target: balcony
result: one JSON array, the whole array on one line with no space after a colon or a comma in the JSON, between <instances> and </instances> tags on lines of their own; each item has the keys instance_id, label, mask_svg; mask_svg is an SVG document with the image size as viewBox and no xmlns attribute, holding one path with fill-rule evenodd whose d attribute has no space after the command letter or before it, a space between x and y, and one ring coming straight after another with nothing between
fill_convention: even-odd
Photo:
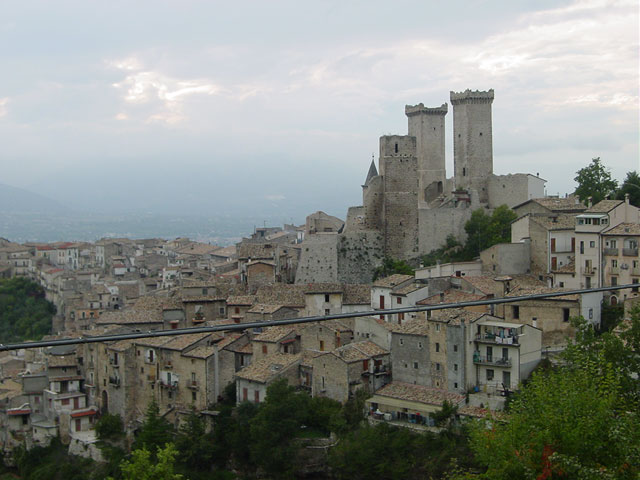
<instances>
[{"instance_id":1,"label":"balcony","mask_svg":"<svg viewBox=\"0 0 640 480\"><path fill-rule=\"evenodd\" d=\"M511 367L511 359L501 357L481 356L478 354L474 354L473 359L473 364L484 365L488 365L509 368Z\"/></svg>"},{"instance_id":2,"label":"balcony","mask_svg":"<svg viewBox=\"0 0 640 480\"><path fill-rule=\"evenodd\" d=\"M120 377L111 377L110 375L109 380L109 384L115 386L115 387L119 387L121 385L121 381Z\"/></svg>"},{"instance_id":3,"label":"balcony","mask_svg":"<svg viewBox=\"0 0 640 480\"><path fill-rule=\"evenodd\" d=\"M196 380L187 380L187 387L194 390L198 390L199 388L199 382Z\"/></svg>"},{"instance_id":4,"label":"balcony","mask_svg":"<svg viewBox=\"0 0 640 480\"><path fill-rule=\"evenodd\" d=\"M165 380L160 380L160 386L172 390L174 390L178 388L178 381L176 380L167 381Z\"/></svg>"},{"instance_id":5,"label":"balcony","mask_svg":"<svg viewBox=\"0 0 640 480\"><path fill-rule=\"evenodd\" d=\"M636 247L637 248L623 248L622 252L624 256L638 257L639 251L640 250Z\"/></svg>"},{"instance_id":6,"label":"balcony","mask_svg":"<svg viewBox=\"0 0 640 480\"><path fill-rule=\"evenodd\" d=\"M581 273L585 275L595 275L595 268L591 266L585 266L581 268Z\"/></svg>"},{"instance_id":7,"label":"balcony","mask_svg":"<svg viewBox=\"0 0 640 480\"><path fill-rule=\"evenodd\" d=\"M619 249L617 248L604 248L604 255L614 256L618 256L619 252Z\"/></svg>"},{"instance_id":8,"label":"balcony","mask_svg":"<svg viewBox=\"0 0 640 480\"><path fill-rule=\"evenodd\" d=\"M493 344L507 344L518 345L519 343L517 335L509 336L502 337L489 332L482 334L477 334L475 338L477 342Z\"/></svg>"}]
</instances>

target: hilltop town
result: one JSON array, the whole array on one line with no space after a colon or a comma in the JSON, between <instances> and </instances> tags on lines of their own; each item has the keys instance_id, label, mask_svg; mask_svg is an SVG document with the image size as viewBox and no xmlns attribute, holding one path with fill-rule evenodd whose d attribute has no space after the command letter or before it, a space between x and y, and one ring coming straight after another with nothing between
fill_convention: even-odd
<instances>
[{"instance_id":1,"label":"hilltop town","mask_svg":"<svg viewBox=\"0 0 640 480\"><path fill-rule=\"evenodd\" d=\"M363 205L349 208L344 220L318 211L307 216L304 226L261 227L232 247L224 247L188 240L104 238L95 242L16 243L0 238L0 278L25 277L41 285L56 308L50 339L86 337L265 321L513 297L595 287L640 283L640 210L627 199L581 203L576 196L544 197L544 179L530 173L493 174L492 113L493 91L451 93L454 119L454 176L446 178L444 118L449 107L406 106L408 135L382 135L378 163L372 161L362 186ZM599 327L603 305L623 305L627 314L640 300L637 287L608 293L592 292L542 299L413 313L376 314L353 318L215 333L198 333L12 351L0 356L0 417L2 446L7 457L19 446L45 445L58 436L78 454L99 457L92 427L102 413L120 414L128 434L139 428L147 405L154 399L163 417L178 426L193 408L210 423L216 423L214 406L233 391L237 402L264 402L269 385L280 378L315 397L326 397L345 403L361 389L369 393L366 403L369 421L432 428L431 415L449 401L461 417L479 417L503 408L506 400L543 360L562 350L575 332L570 319L580 316ZM419 265L421 257L442 246L449 236L465 241L465 225L478 208L490 213L504 204L515 212L510 242L494 244L471 261ZM373 278L384 257L415 262L415 273Z\"/></svg>"}]
</instances>

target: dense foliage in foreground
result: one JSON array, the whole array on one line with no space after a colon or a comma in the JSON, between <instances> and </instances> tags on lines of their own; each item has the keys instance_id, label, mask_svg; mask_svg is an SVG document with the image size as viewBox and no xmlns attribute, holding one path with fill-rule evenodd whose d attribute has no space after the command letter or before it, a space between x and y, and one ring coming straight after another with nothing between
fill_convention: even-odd
<instances>
[{"instance_id":1,"label":"dense foliage in foreground","mask_svg":"<svg viewBox=\"0 0 640 480\"><path fill-rule=\"evenodd\" d=\"M52 318L55 313L55 307L45 299L44 291L42 287L24 278L17 277L9 279L0 279L0 343L6 343L19 342L25 340L38 340L51 332Z\"/></svg>"}]
</instances>

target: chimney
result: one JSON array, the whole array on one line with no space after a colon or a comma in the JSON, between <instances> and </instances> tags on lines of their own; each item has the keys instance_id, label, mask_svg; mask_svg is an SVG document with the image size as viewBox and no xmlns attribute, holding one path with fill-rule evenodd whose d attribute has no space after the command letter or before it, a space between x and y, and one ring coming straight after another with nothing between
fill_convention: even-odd
<instances>
[{"instance_id":1,"label":"chimney","mask_svg":"<svg viewBox=\"0 0 640 480\"><path fill-rule=\"evenodd\" d=\"M593 200L592 196L589 196L587 200L588 204L587 205L589 208L593 206Z\"/></svg>"},{"instance_id":2,"label":"chimney","mask_svg":"<svg viewBox=\"0 0 640 480\"><path fill-rule=\"evenodd\" d=\"M625 193L625 202L628 206L630 204L630 200L629 193Z\"/></svg>"}]
</instances>

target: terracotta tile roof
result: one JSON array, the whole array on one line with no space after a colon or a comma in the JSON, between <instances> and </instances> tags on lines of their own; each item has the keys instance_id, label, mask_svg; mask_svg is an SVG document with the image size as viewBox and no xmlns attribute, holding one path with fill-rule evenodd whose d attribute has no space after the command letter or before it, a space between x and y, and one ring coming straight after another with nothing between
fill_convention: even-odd
<instances>
[{"instance_id":1,"label":"terracotta tile roof","mask_svg":"<svg viewBox=\"0 0 640 480\"><path fill-rule=\"evenodd\" d=\"M136 345L144 346L149 347L158 348L171 341L171 337L167 336L163 336L161 337L152 337L139 339L135 340Z\"/></svg>"},{"instance_id":2,"label":"terracotta tile roof","mask_svg":"<svg viewBox=\"0 0 640 480\"><path fill-rule=\"evenodd\" d=\"M217 249L213 254L214 256L218 256L230 258L236 256L237 250L235 245L231 245L233 246L229 246Z\"/></svg>"},{"instance_id":3,"label":"terracotta tile roof","mask_svg":"<svg viewBox=\"0 0 640 480\"><path fill-rule=\"evenodd\" d=\"M487 299L485 295L474 294L455 289L450 289L443 292L444 296L437 294L415 303L418 305L435 305L443 303L449 303L464 302L475 301L483 299Z\"/></svg>"},{"instance_id":4,"label":"terracotta tile roof","mask_svg":"<svg viewBox=\"0 0 640 480\"><path fill-rule=\"evenodd\" d=\"M182 356L189 357L205 359L215 354L216 350L216 346L200 346L182 354Z\"/></svg>"},{"instance_id":5,"label":"terracotta tile roof","mask_svg":"<svg viewBox=\"0 0 640 480\"><path fill-rule=\"evenodd\" d=\"M380 287L391 288L396 286L400 284L413 279L414 277L410 275L395 274L390 276L376 280L373 284L374 287Z\"/></svg>"},{"instance_id":6,"label":"terracotta tile roof","mask_svg":"<svg viewBox=\"0 0 640 480\"><path fill-rule=\"evenodd\" d=\"M505 295L507 297L513 297L549 293L561 292L565 290L561 288L551 288L544 286L532 286L529 285L525 286L517 286L511 289L510 292ZM560 301L574 301L579 300L580 296L577 294L558 297L540 300L532 300L535 301L551 301L555 300Z\"/></svg>"},{"instance_id":7,"label":"terracotta tile roof","mask_svg":"<svg viewBox=\"0 0 640 480\"><path fill-rule=\"evenodd\" d=\"M350 343L336 349L330 353L334 355L348 363L365 360L377 356L388 355L389 352L376 344L368 340L359 342Z\"/></svg>"},{"instance_id":8,"label":"terracotta tile roof","mask_svg":"<svg viewBox=\"0 0 640 480\"><path fill-rule=\"evenodd\" d=\"M433 311L431 316L431 320L436 321L440 321L453 324L451 325L459 325L463 321L467 324L476 320L486 314L479 312L473 312L459 308L452 308L448 309Z\"/></svg>"},{"instance_id":9,"label":"terracotta tile roof","mask_svg":"<svg viewBox=\"0 0 640 480\"><path fill-rule=\"evenodd\" d=\"M547 230L553 231L560 230L575 230L575 216L567 215L563 215L561 214L556 216L530 216L531 220Z\"/></svg>"},{"instance_id":10,"label":"terracotta tile roof","mask_svg":"<svg viewBox=\"0 0 640 480\"><path fill-rule=\"evenodd\" d=\"M252 354L253 352L253 347L251 343L247 343L247 344L235 350L236 352L244 354Z\"/></svg>"},{"instance_id":11,"label":"terracotta tile roof","mask_svg":"<svg viewBox=\"0 0 640 480\"><path fill-rule=\"evenodd\" d=\"M195 295L193 296L183 296L180 300L184 303L196 303L213 302L226 301L226 296L214 295Z\"/></svg>"},{"instance_id":12,"label":"terracotta tile roof","mask_svg":"<svg viewBox=\"0 0 640 480\"><path fill-rule=\"evenodd\" d=\"M339 293L343 293L345 285L338 283L315 283L306 285L305 294L316 294Z\"/></svg>"},{"instance_id":13,"label":"terracotta tile roof","mask_svg":"<svg viewBox=\"0 0 640 480\"><path fill-rule=\"evenodd\" d=\"M580 200L576 197L556 198L554 197L548 197L544 198L534 199L532 201L537 203L555 212L571 212L584 211L587 207L579 201Z\"/></svg>"},{"instance_id":14,"label":"terracotta tile roof","mask_svg":"<svg viewBox=\"0 0 640 480\"><path fill-rule=\"evenodd\" d=\"M272 327L264 328L263 332L257 335L253 339L253 341L262 342L276 343L282 339L292 334L296 335L296 328L289 326L276 326Z\"/></svg>"},{"instance_id":15,"label":"terracotta tile roof","mask_svg":"<svg viewBox=\"0 0 640 480\"><path fill-rule=\"evenodd\" d=\"M324 354L326 352L323 352L315 350L306 350L302 352L302 357L300 365L306 367L312 368L313 366L313 359L319 356Z\"/></svg>"},{"instance_id":16,"label":"terracotta tile roof","mask_svg":"<svg viewBox=\"0 0 640 480\"><path fill-rule=\"evenodd\" d=\"M602 200L596 204L586 210L585 213L607 213L623 203L623 200Z\"/></svg>"},{"instance_id":17,"label":"terracotta tile roof","mask_svg":"<svg viewBox=\"0 0 640 480\"><path fill-rule=\"evenodd\" d=\"M553 272L562 273L575 273L575 263L573 259L566 264L559 267L554 270L552 270Z\"/></svg>"},{"instance_id":18,"label":"terracotta tile roof","mask_svg":"<svg viewBox=\"0 0 640 480\"><path fill-rule=\"evenodd\" d=\"M633 235L635 236L640 235L640 224L636 223L622 223L610 229L603 233L603 235Z\"/></svg>"},{"instance_id":19,"label":"terracotta tile roof","mask_svg":"<svg viewBox=\"0 0 640 480\"><path fill-rule=\"evenodd\" d=\"M202 255L211 254L220 249L220 247L218 246L206 244L194 242L179 248L175 250L178 254L197 255Z\"/></svg>"},{"instance_id":20,"label":"terracotta tile roof","mask_svg":"<svg viewBox=\"0 0 640 480\"><path fill-rule=\"evenodd\" d=\"M227 298L226 302L228 306L251 306L256 302L257 298L255 295L235 295Z\"/></svg>"},{"instance_id":21,"label":"terracotta tile roof","mask_svg":"<svg viewBox=\"0 0 640 480\"><path fill-rule=\"evenodd\" d=\"M259 260L253 260L247 263L246 265L248 266L252 266L258 264L262 264L267 265L273 267L275 267L275 263L273 261L265 260L257 259Z\"/></svg>"},{"instance_id":22,"label":"terracotta tile roof","mask_svg":"<svg viewBox=\"0 0 640 480\"><path fill-rule=\"evenodd\" d=\"M425 319L417 318L398 326L399 328L393 331L397 333L409 335L425 336L429 335L429 322Z\"/></svg>"},{"instance_id":23,"label":"terracotta tile roof","mask_svg":"<svg viewBox=\"0 0 640 480\"><path fill-rule=\"evenodd\" d=\"M236 378L238 378L260 383L266 383L277 375L293 365L299 364L302 358L302 354L294 354L296 355L275 353L253 363L242 370L236 373Z\"/></svg>"},{"instance_id":24,"label":"terracotta tile roof","mask_svg":"<svg viewBox=\"0 0 640 480\"><path fill-rule=\"evenodd\" d=\"M388 322L384 320L377 317L363 317L366 318L371 319L390 332L398 332L402 331L402 325L392 322Z\"/></svg>"},{"instance_id":25,"label":"terracotta tile roof","mask_svg":"<svg viewBox=\"0 0 640 480\"><path fill-rule=\"evenodd\" d=\"M241 259L273 259L275 249L273 244L256 243L243 243L238 244L238 258Z\"/></svg>"},{"instance_id":26,"label":"terracotta tile roof","mask_svg":"<svg viewBox=\"0 0 640 480\"><path fill-rule=\"evenodd\" d=\"M170 341L162 345L160 348L181 351L190 346L194 344L203 340L211 335L210 333L193 333L195 334L176 335L178 336L169 337Z\"/></svg>"},{"instance_id":27,"label":"terracotta tile roof","mask_svg":"<svg viewBox=\"0 0 640 480\"><path fill-rule=\"evenodd\" d=\"M242 336L242 334L236 333L227 333L222 339L215 344L218 349L222 349L230 345L237 340Z\"/></svg>"},{"instance_id":28,"label":"terracotta tile roof","mask_svg":"<svg viewBox=\"0 0 640 480\"><path fill-rule=\"evenodd\" d=\"M464 401L464 396L460 394L450 392L445 390L400 382L391 382L375 392L375 395L432 405L441 406L445 400L457 405Z\"/></svg>"},{"instance_id":29,"label":"terracotta tile roof","mask_svg":"<svg viewBox=\"0 0 640 480\"><path fill-rule=\"evenodd\" d=\"M396 289L393 290L392 295L397 295L406 296L406 295L416 291L424 288L428 286L427 285L418 283L412 283L410 284L400 288Z\"/></svg>"},{"instance_id":30,"label":"terracotta tile roof","mask_svg":"<svg viewBox=\"0 0 640 480\"><path fill-rule=\"evenodd\" d=\"M49 368L64 367L73 367L77 365L75 353L71 355L48 355L47 360L47 364Z\"/></svg>"},{"instance_id":31,"label":"terracotta tile roof","mask_svg":"<svg viewBox=\"0 0 640 480\"><path fill-rule=\"evenodd\" d=\"M246 312L251 313L257 313L272 314L283 308L287 308L283 305L278 305L260 304L256 304Z\"/></svg>"},{"instance_id":32,"label":"terracotta tile roof","mask_svg":"<svg viewBox=\"0 0 640 480\"><path fill-rule=\"evenodd\" d=\"M493 278L489 276L467 276L462 279L463 282L466 282L473 286L476 289L480 291L486 295L495 294L496 290L500 289L502 287L495 282Z\"/></svg>"},{"instance_id":33,"label":"terracotta tile roof","mask_svg":"<svg viewBox=\"0 0 640 480\"><path fill-rule=\"evenodd\" d=\"M256 293L257 299L259 303L265 304L282 305L297 308L305 308L305 293L307 286L305 285L277 284L261 286Z\"/></svg>"},{"instance_id":34,"label":"terracotta tile roof","mask_svg":"<svg viewBox=\"0 0 640 480\"><path fill-rule=\"evenodd\" d=\"M135 344L135 340L130 340L126 339L128 340L121 340L113 344L106 346L110 350L121 352L125 351Z\"/></svg>"},{"instance_id":35,"label":"terracotta tile roof","mask_svg":"<svg viewBox=\"0 0 640 480\"><path fill-rule=\"evenodd\" d=\"M371 285L367 284L344 284L343 297L343 305L369 305L371 302Z\"/></svg>"}]
</instances>

